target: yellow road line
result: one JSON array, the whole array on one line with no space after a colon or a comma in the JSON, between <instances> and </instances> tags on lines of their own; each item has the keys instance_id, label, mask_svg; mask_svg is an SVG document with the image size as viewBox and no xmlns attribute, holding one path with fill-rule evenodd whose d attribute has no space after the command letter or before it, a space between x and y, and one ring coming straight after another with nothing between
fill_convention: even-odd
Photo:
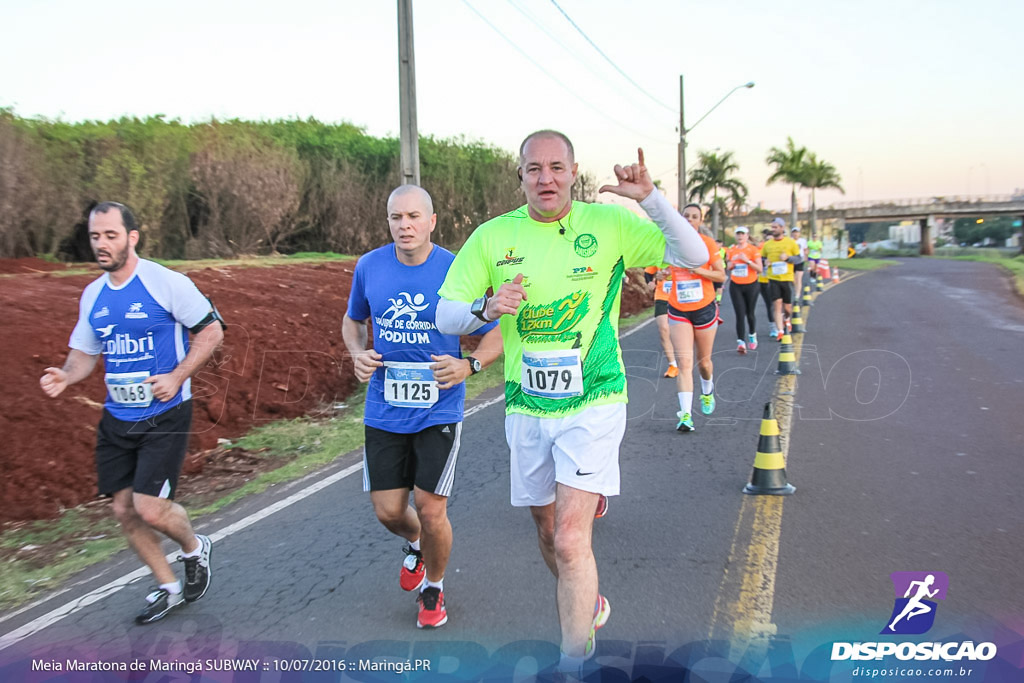
<instances>
[{"instance_id":1,"label":"yellow road line","mask_svg":"<svg viewBox=\"0 0 1024 683\"><path fill-rule=\"evenodd\" d=\"M724 573L716 599L708 634L708 639L727 639L730 644L730 661L737 661L752 649L763 652L767 647L769 638L777 633L777 627L772 621L775 583L777 574L784 496L756 495L744 497L735 527ZM788 460L788 449L797 381L796 375L785 375L778 378L772 400L778 422L784 463ZM798 364L802 353L802 332L793 335L794 350ZM810 317L807 310L803 318Z\"/></svg>"}]
</instances>

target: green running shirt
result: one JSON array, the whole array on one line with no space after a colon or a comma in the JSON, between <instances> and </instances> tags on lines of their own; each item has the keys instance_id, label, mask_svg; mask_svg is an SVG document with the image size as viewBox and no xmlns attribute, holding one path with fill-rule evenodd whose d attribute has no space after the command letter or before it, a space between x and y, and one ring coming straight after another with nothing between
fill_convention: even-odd
<instances>
[{"instance_id":1,"label":"green running shirt","mask_svg":"<svg viewBox=\"0 0 1024 683\"><path fill-rule=\"evenodd\" d=\"M820 259L822 255L823 242L819 240L811 240L807 242L808 254L808 258L813 259Z\"/></svg>"},{"instance_id":2,"label":"green running shirt","mask_svg":"<svg viewBox=\"0 0 1024 683\"><path fill-rule=\"evenodd\" d=\"M517 316L503 315L499 322L504 344L506 411L542 417L566 417L591 406L627 402L625 373L618 341L618 324L622 281L626 268L663 264L667 242L659 226L619 205L573 202L570 213L559 222L543 223L531 219L525 206L479 225L459 251L438 294L451 301L470 302L522 273L527 299L520 304ZM579 352L578 369L544 370L547 356L558 356L560 361ZM527 393L522 385L528 370L553 373L548 377L539 377L545 391ZM524 352L542 359L523 364Z\"/></svg>"}]
</instances>

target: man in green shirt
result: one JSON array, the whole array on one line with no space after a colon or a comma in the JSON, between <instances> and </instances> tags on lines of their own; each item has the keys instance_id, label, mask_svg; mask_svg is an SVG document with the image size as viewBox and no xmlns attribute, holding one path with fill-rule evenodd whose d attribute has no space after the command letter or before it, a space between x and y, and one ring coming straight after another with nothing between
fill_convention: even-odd
<instances>
[{"instance_id":1,"label":"man in green shirt","mask_svg":"<svg viewBox=\"0 0 1024 683\"><path fill-rule=\"evenodd\" d=\"M570 191L578 171L571 142L560 132L545 130L533 133L522 142L518 172L528 204L478 226L457 255L439 292L437 327L446 334L464 334L489 321L499 320L505 349L506 436L511 450L511 504L531 507L543 558L556 579L563 670L574 671L593 653L594 631L608 619L608 601L599 594L597 569L591 545L592 526L599 497L619 494L618 448L625 430L626 379L617 334L622 278L627 267L669 264L694 268L708 261L709 253L701 238L655 188L639 151L638 163L614 169L619 184L599 189L639 201L654 223L620 206L572 202Z\"/></svg>"},{"instance_id":2,"label":"man in green shirt","mask_svg":"<svg viewBox=\"0 0 1024 683\"><path fill-rule=\"evenodd\" d=\"M807 241L807 257L810 264L809 270L811 279L816 279L818 262L822 257L823 243L817 235L813 235L811 240Z\"/></svg>"}]
</instances>

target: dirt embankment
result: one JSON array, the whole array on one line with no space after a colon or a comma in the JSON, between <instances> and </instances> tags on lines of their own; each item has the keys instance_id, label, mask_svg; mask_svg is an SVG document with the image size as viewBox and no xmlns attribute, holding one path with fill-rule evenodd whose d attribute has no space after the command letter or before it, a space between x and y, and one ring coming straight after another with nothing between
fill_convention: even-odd
<instances>
[{"instance_id":1,"label":"dirt embankment","mask_svg":"<svg viewBox=\"0 0 1024 683\"><path fill-rule=\"evenodd\" d=\"M216 446L218 438L236 438L255 426L274 420L330 411L357 386L341 337L340 323L346 309L354 261L279 266L204 268L187 272L203 292L213 299L230 326L224 343L208 367L192 378L195 401L193 432L185 473L202 478L205 453ZM0 434L4 437L0 462L0 523L49 517L95 497L94 444L105 391L100 370L56 399L47 398L37 384L46 366L61 366L67 354L67 341L78 314L78 303L82 290L97 275L56 276L45 271L66 268L37 259L0 260L0 272L17 276L0 277L0 307L5 317L0 339L0 370L4 391L0 392ZM622 313L626 316L651 305L641 273L631 271L623 290Z\"/></svg>"}]
</instances>

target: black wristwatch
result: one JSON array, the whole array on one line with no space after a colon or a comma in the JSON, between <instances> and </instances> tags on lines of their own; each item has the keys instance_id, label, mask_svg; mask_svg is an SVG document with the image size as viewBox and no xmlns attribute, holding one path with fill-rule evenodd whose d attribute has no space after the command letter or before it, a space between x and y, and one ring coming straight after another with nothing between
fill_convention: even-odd
<instances>
[{"instance_id":1,"label":"black wristwatch","mask_svg":"<svg viewBox=\"0 0 1024 683\"><path fill-rule=\"evenodd\" d=\"M492 322L486 318L486 309L488 298L486 295L473 301L471 305L471 313L483 322L487 323Z\"/></svg>"},{"instance_id":2,"label":"black wristwatch","mask_svg":"<svg viewBox=\"0 0 1024 683\"><path fill-rule=\"evenodd\" d=\"M466 359L470 364L471 374L476 374L482 370L482 365L479 360L471 356L466 357Z\"/></svg>"}]
</instances>

